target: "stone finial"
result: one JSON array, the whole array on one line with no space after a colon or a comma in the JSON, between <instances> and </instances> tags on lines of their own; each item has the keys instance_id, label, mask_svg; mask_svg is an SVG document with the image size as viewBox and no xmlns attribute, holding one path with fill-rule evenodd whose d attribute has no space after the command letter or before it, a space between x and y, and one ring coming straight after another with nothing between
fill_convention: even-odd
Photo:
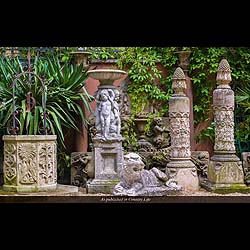
<instances>
[{"instance_id":1,"label":"stone finial","mask_svg":"<svg viewBox=\"0 0 250 250\"><path fill-rule=\"evenodd\" d=\"M231 78L231 73L230 66L227 60L223 58L219 64L218 68L217 75L216 79L219 85L219 88L225 88L229 88L228 84L230 83L232 79ZM224 84L224 87L223 86Z\"/></svg>"},{"instance_id":2,"label":"stone finial","mask_svg":"<svg viewBox=\"0 0 250 250\"><path fill-rule=\"evenodd\" d=\"M174 91L174 95L185 95L184 92L185 89L187 88L186 83L186 79L185 75L183 71L179 66L175 71L173 75L172 82L172 87Z\"/></svg>"}]
</instances>

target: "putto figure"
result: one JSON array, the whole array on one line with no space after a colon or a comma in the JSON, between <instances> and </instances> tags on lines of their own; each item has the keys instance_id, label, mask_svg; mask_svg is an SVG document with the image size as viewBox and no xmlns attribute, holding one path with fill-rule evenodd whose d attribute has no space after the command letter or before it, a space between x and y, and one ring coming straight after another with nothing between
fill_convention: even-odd
<instances>
[{"instance_id":1,"label":"putto figure","mask_svg":"<svg viewBox=\"0 0 250 250\"><path fill-rule=\"evenodd\" d=\"M119 101L119 92L118 90L106 89L102 89L96 94L96 98L97 106L95 115L96 117L96 126L97 132L96 137L100 139L105 140L111 139L117 137L121 137L120 133L121 125L121 124L118 101Z\"/></svg>"}]
</instances>

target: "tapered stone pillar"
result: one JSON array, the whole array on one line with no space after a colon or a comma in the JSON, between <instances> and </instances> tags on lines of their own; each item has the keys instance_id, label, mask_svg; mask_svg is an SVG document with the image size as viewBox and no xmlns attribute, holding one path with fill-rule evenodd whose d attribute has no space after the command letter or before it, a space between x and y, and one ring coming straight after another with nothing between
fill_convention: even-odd
<instances>
[{"instance_id":1,"label":"tapered stone pillar","mask_svg":"<svg viewBox=\"0 0 250 250\"><path fill-rule=\"evenodd\" d=\"M179 65L178 65L183 71L185 75L186 79L186 84L187 88L186 88L185 92L189 99L190 105L190 112L189 116L190 126L190 141L191 151L194 150L195 146L194 131L194 125L193 120L194 122L193 107L193 96L192 79L189 77L188 72L190 57L192 52L189 50L181 50L176 52L177 55L178 53L179 61Z\"/></svg>"},{"instance_id":2,"label":"tapered stone pillar","mask_svg":"<svg viewBox=\"0 0 250 250\"><path fill-rule=\"evenodd\" d=\"M222 59L219 65L216 79L218 84L217 88L213 91L213 107L214 111L215 133L214 154L211 159L208 169L208 180L204 186L207 189L212 191L223 192L239 191L245 188L242 163L236 155L234 140L234 92L229 85L231 81L231 72L229 63L226 59Z\"/></svg>"},{"instance_id":3,"label":"tapered stone pillar","mask_svg":"<svg viewBox=\"0 0 250 250\"><path fill-rule=\"evenodd\" d=\"M196 168L194 164L191 160L190 139L190 122L189 124L190 107L189 98L185 95L184 91L186 90L186 79L183 70L179 67L174 71L172 86L174 93L169 101L169 108L170 130L171 144L170 157L170 161L167 165L166 172L170 173L170 177L175 179L177 183L187 190L195 191L199 189L199 184L197 172Z\"/></svg>"},{"instance_id":4,"label":"tapered stone pillar","mask_svg":"<svg viewBox=\"0 0 250 250\"><path fill-rule=\"evenodd\" d=\"M122 166L123 160L122 142L124 138L120 135L121 125L120 113L118 104L119 100L119 92L113 84L115 80L122 78L126 73L125 71L110 69L102 69L98 70L89 70L88 72L90 77L99 80L100 84L95 95L96 104L95 117L95 125L96 133L93 139L94 145L94 150L93 159L95 170L95 177L87 186L87 193L112 193L114 187L120 180L119 174Z\"/></svg>"}]
</instances>

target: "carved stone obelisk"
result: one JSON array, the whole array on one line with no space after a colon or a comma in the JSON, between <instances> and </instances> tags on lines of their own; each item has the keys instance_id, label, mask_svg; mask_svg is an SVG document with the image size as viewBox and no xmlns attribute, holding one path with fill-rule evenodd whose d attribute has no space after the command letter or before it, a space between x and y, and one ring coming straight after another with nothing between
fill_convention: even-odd
<instances>
[{"instance_id":1,"label":"carved stone obelisk","mask_svg":"<svg viewBox=\"0 0 250 250\"><path fill-rule=\"evenodd\" d=\"M188 190L195 191L199 189L199 182L196 168L194 164L191 160L190 139L190 125L189 121L190 107L189 99L184 92L186 88L186 80L185 75L182 69L179 66L175 71L173 76L172 85L174 92L172 96L169 101L169 108L170 130L171 144L170 157L170 161L167 165L166 172L170 173L170 177L175 179L178 184L182 186L184 190Z\"/></svg>"},{"instance_id":2,"label":"carved stone obelisk","mask_svg":"<svg viewBox=\"0 0 250 250\"><path fill-rule=\"evenodd\" d=\"M95 177L91 182L87 184L87 193L112 193L114 186L121 180L119 175L123 160L122 142L124 138L120 135L121 125L120 113L118 104L119 98L119 92L113 84L115 80L122 78L126 73L125 71L110 69L101 69L99 70L89 70L88 72L90 77L99 80L100 84L95 95L96 106L95 113L95 127L96 131L95 136L93 139L94 145L94 149L93 160L95 168Z\"/></svg>"},{"instance_id":3,"label":"carved stone obelisk","mask_svg":"<svg viewBox=\"0 0 250 250\"><path fill-rule=\"evenodd\" d=\"M218 84L217 88L213 92L213 107L214 111L215 133L214 154L211 158L210 164L208 168L208 181L204 187L212 191L236 191L246 187L244 183L244 177L242 163L235 153L234 134L234 92L229 85L231 81L231 72L229 62L223 58L219 64L216 79Z\"/></svg>"}]
</instances>

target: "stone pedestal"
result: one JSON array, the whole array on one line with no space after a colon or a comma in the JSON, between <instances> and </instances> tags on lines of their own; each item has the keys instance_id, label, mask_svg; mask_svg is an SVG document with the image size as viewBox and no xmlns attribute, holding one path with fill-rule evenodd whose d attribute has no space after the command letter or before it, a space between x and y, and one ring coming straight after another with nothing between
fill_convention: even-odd
<instances>
[{"instance_id":1,"label":"stone pedestal","mask_svg":"<svg viewBox=\"0 0 250 250\"><path fill-rule=\"evenodd\" d=\"M247 186L244 183L244 176L242 167L242 163L239 158L235 155L233 154L231 155L215 154L211 159L208 169L208 182L205 183L205 188L211 191L222 192L239 192Z\"/></svg>"},{"instance_id":2,"label":"stone pedestal","mask_svg":"<svg viewBox=\"0 0 250 250\"><path fill-rule=\"evenodd\" d=\"M189 116L190 104L189 99L184 92L186 88L186 79L182 70L179 66L174 73L172 86L175 93L172 96L169 101L169 108L170 130L171 143L170 156L170 161L167 165L166 172L169 171L170 177L175 179L177 183L187 190L195 191L199 189L199 182L196 168L194 164L191 160L190 139L190 129Z\"/></svg>"},{"instance_id":3,"label":"stone pedestal","mask_svg":"<svg viewBox=\"0 0 250 250\"><path fill-rule=\"evenodd\" d=\"M87 184L87 193L112 193L114 187L120 180L119 175L122 165L123 160L122 141L116 139L105 141L105 142L98 139L94 139L94 145L95 149L94 150L93 159L95 167L95 178L91 182Z\"/></svg>"},{"instance_id":4,"label":"stone pedestal","mask_svg":"<svg viewBox=\"0 0 250 250\"><path fill-rule=\"evenodd\" d=\"M3 135L4 147L4 161L3 166L4 180L3 191L28 192L51 191L56 190L57 184L57 160L56 135Z\"/></svg>"},{"instance_id":5,"label":"stone pedestal","mask_svg":"<svg viewBox=\"0 0 250 250\"><path fill-rule=\"evenodd\" d=\"M91 78L99 80L100 84L95 95L96 106L95 115L95 127L96 131L95 136L93 139L94 145L94 149L93 160L95 168L95 177L91 182L87 184L87 193L112 193L114 187L119 181L119 172L123 161L122 142L123 138L120 133L121 127L120 111L119 104L120 94L114 85L114 81L123 77L126 73L125 71L110 69L101 69L99 70L89 70L88 72Z\"/></svg>"},{"instance_id":6,"label":"stone pedestal","mask_svg":"<svg viewBox=\"0 0 250 250\"><path fill-rule=\"evenodd\" d=\"M217 89L214 90L213 95L214 123L215 121L215 135L214 154L211 158L208 168L208 179L203 185L206 189L217 192L239 192L247 187L244 183L244 175L241 161L236 155L234 140L234 93L229 84L231 81L231 72L230 67L226 59L222 59L219 65L216 79L218 83Z\"/></svg>"},{"instance_id":7,"label":"stone pedestal","mask_svg":"<svg viewBox=\"0 0 250 250\"><path fill-rule=\"evenodd\" d=\"M196 168L194 164L189 160L173 159L172 157L171 162L170 161L167 165L167 171L169 171L170 178L174 178L177 182L179 186L180 184L184 189L192 191L197 191L199 188L199 181Z\"/></svg>"}]
</instances>

